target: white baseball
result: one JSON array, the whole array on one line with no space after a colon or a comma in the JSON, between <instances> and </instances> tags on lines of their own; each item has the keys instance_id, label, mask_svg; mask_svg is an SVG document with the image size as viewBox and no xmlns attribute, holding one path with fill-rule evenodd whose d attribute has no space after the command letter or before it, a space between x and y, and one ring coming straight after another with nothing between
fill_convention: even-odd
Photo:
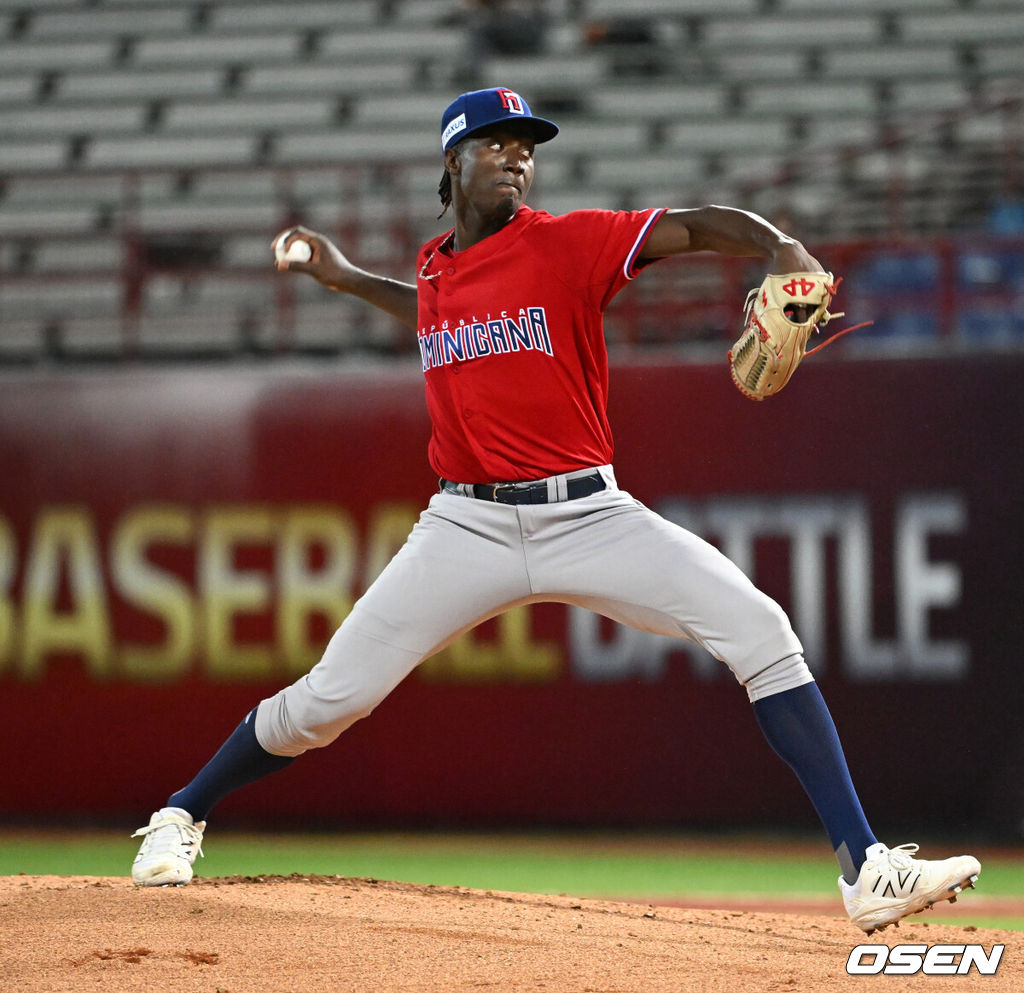
<instances>
[{"instance_id":1,"label":"white baseball","mask_svg":"<svg viewBox=\"0 0 1024 993\"><path fill-rule=\"evenodd\" d=\"M278 262L298 262L302 263L309 262L312 257L312 248L309 242L301 239L294 241L286 249L284 244L285 238L283 237L278 240L275 250L275 255Z\"/></svg>"}]
</instances>

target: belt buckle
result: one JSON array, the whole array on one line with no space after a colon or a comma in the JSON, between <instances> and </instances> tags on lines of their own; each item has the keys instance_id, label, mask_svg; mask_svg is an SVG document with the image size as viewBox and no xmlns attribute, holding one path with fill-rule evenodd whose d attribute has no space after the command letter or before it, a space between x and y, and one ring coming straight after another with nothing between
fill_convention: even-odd
<instances>
[{"instance_id":1,"label":"belt buckle","mask_svg":"<svg viewBox=\"0 0 1024 993\"><path fill-rule=\"evenodd\" d=\"M500 490L511 490L515 489L515 484L511 483L502 483L500 484L494 484L492 488L492 502L498 503L503 502L498 499L498 494Z\"/></svg>"}]
</instances>

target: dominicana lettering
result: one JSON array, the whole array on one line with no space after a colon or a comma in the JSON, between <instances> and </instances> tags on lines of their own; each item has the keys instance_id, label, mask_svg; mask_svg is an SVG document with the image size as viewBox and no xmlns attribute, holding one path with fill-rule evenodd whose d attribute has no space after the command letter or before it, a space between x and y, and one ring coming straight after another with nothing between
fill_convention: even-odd
<instances>
[{"instance_id":1,"label":"dominicana lettering","mask_svg":"<svg viewBox=\"0 0 1024 993\"><path fill-rule=\"evenodd\" d=\"M553 352L544 307L521 308L517 317L501 316L480 321L460 321L456 326L446 321L440 327L421 332L418 339L424 372L444 365L525 350L538 351L550 356Z\"/></svg>"}]
</instances>

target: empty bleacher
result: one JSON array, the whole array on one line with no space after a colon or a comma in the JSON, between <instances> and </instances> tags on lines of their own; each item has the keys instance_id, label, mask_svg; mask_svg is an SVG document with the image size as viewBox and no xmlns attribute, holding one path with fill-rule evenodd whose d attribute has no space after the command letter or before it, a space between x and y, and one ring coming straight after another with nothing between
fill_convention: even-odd
<instances>
[{"instance_id":1,"label":"empty bleacher","mask_svg":"<svg viewBox=\"0 0 1024 993\"><path fill-rule=\"evenodd\" d=\"M1005 160L1020 122L1024 9L1010 0L851 0L826 16L809 0L551 0L543 45L530 55L491 53L469 63L458 0L0 0L0 356L54 355L113 355L127 333L136 353L225 354L238 347L387 348L399 342L395 329L364 306L276 276L269 267L269 239L282 226L299 219L339 237L358 260L403 274L419 241L438 231L439 112L454 93L470 85L510 85L562 125L562 135L539 153L533 204L558 212L581 206L631 207L726 202L791 219L799 236L810 240L939 234L978 229L1005 198L1022 195Z\"/></svg>"}]
</instances>

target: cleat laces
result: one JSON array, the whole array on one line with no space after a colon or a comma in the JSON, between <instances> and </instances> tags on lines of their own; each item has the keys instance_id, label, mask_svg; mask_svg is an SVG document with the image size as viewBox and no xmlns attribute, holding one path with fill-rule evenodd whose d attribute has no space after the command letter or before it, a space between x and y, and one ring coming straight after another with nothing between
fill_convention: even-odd
<instances>
[{"instance_id":1,"label":"cleat laces","mask_svg":"<svg viewBox=\"0 0 1024 993\"><path fill-rule=\"evenodd\" d=\"M203 831L198 827L179 820L163 820L138 829L133 833L132 838L144 837L142 855L148 856L165 852L187 858L191 863L197 856L205 857L201 846Z\"/></svg>"},{"instance_id":2,"label":"cleat laces","mask_svg":"<svg viewBox=\"0 0 1024 993\"><path fill-rule=\"evenodd\" d=\"M913 893L921 877L921 865L913 857L920 847L914 843L907 843L886 851L885 865L876 865L877 877L870 891L880 897L890 897L895 899Z\"/></svg>"}]
</instances>

